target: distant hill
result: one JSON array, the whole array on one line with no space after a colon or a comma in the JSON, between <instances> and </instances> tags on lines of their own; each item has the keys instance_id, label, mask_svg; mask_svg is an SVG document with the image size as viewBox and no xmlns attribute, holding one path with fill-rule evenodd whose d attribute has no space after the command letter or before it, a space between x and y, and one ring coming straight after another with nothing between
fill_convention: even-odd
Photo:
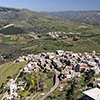
<instances>
[{"instance_id":1,"label":"distant hill","mask_svg":"<svg viewBox=\"0 0 100 100\"><path fill-rule=\"evenodd\" d=\"M63 31L68 32L72 30L74 30L72 29L78 27L77 25L75 26L76 25L72 22L70 22L54 17L52 17L52 16L40 13L28 10L29 9L20 9L12 8L4 7L0 7L0 27L1 29L6 26L10 24L14 24L14 27L18 27L27 32L27 33L30 32L43 33L53 31ZM4 31L5 30L1 31L4 32ZM3 33L6 34L8 33Z\"/></svg>"},{"instance_id":2,"label":"distant hill","mask_svg":"<svg viewBox=\"0 0 100 100\"><path fill-rule=\"evenodd\" d=\"M49 15L56 16L56 17L71 21L82 23L91 24L91 25L100 26L100 11L63 11L59 12L42 12Z\"/></svg>"},{"instance_id":3,"label":"distant hill","mask_svg":"<svg viewBox=\"0 0 100 100\"><path fill-rule=\"evenodd\" d=\"M93 17L92 15L95 15L96 12L94 10L94 12L68 12L68 15L67 12L61 12L59 13L63 18L65 13L65 16L67 13L69 19L68 20L64 20L66 17L63 19L55 17L56 16L46 15L50 13L45 14L36 12L35 11L31 11L27 9L20 9L5 7L0 7L0 33L5 34L21 34L33 32L37 33L41 33L56 32L63 32L67 33L72 32L76 33L91 34L91 33L93 34L97 33L96 34L100 33L100 27L96 28L91 25L81 24L83 23L76 23L78 22L82 22L83 20L88 24L94 24L95 21L96 26L98 22L98 26L99 24L99 11L97 15L98 17L98 18ZM89 13L89 17L91 14L91 17L88 18L92 20L85 20L85 16L87 15L88 17L88 13ZM75 22L71 22L76 18L77 20ZM80 27L82 28L79 28L81 25L85 27L87 28ZM93 23L93 18L94 18L94 22ZM97 23L96 22L95 20L97 20Z\"/></svg>"}]
</instances>

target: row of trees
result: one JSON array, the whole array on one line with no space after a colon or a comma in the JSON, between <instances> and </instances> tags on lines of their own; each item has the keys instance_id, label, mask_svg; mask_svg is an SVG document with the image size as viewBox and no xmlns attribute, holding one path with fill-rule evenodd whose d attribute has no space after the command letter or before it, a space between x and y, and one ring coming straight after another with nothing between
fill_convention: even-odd
<instances>
[{"instance_id":1,"label":"row of trees","mask_svg":"<svg viewBox=\"0 0 100 100\"><path fill-rule=\"evenodd\" d=\"M25 91L29 91L30 93L34 93L35 91L35 93L39 91L44 91L47 87L46 83L44 82L45 78L44 79L43 75L39 75L38 73L33 74L35 75L31 74L27 74L27 72L25 76L23 72L22 71L19 77L19 81L21 77L22 78L24 79L22 80L27 82L26 88L25 86ZM31 85L31 89L30 87Z\"/></svg>"}]
</instances>

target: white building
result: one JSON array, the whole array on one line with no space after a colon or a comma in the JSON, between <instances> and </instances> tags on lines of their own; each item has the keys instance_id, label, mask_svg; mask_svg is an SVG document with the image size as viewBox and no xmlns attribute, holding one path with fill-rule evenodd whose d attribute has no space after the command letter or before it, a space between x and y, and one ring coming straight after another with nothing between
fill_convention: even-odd
<instances>
[{"instance_id":1,"label":"white building","mask_svg":"<svg viewBox=\"0 0 100 100\"><path fill-rule=\"evenodd\" d=\"M71 78L71 74L67 74L66 76L67 78Z\"/></svg>"},{"instance_id":2,"label":"white building","mask_svg":"<svg viewBox=\"0 0 100 100\"><path fill-rule=\"evenodd\" d=\"M97 52L93 51L92 54L93 55L95 56L95 53Z\"/></svg>"},{"instance_id":3,"label":"white building","mask_svg":"<svg viewBox=\"0 0 100 100\"><path fill-rule=\"evenodd\" d=\"M84 96L83 100L90 100L91 97L93 100L100 100L100 89L98 88L94 88L83 92L83 94L87 95L85 96Z\"/></svg>"},{"instance_id":4,"label":"white building","mask_svg":"<svg viewBox=\"0 0 100 100\"><path fill-rule=\"evenodd\" d=\"M47 55L49 56L49 59L51 59L55 57L55 53L51 52L52 53L48 52L47 51Z\"/></svg>"},{"instance_id":5,"label":"white building","mask_svg":"<svg viewBox=\"0 0 100 100\"><path fill-rule=\"evenodd\" d=\"M11 95L15 93L13 92L16 92L17 88L17 85L15 84L11 84L10 87L10 93Z\"/></svg>"},{"instance_id":6,"label":"white building","mask_svg":"<svg viewBox=\"0 0 100 100\"><path fill-rule=\"evenodd\" d=\"M65 53L64 52L63 50L57 50L56 53L57 54L61 56Z\"/></svg>"}]
</instances>

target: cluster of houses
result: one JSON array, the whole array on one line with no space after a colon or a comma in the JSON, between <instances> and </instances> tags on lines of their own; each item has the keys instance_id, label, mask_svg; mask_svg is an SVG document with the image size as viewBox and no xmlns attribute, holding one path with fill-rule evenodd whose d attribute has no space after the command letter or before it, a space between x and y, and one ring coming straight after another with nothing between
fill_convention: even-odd
<instances>
[{"instance_id":1,"label":"cluster of houses","mask_svg":"<svg viewBox=\"0 0 100 100\"><path fill-rule=\"evenodd\" d=\"M66 34L74 34L78 35L82 33L76 33L70 32Z\"/></svg>"},{"instance_id":2,"label":"cluster of houses","mask_svg":"<svg viewBox=\"0 0 100 100\"><path fill-rule=\"evenodd\" d=\"M83 28L84 29L88 28L86 26L82 25L78 27L78 29Z\"/></svg>"},{"instance_id":3,"label":"cluster of houses","mask_svg":"<svg viewBox=\"0 0 100 100\"><path fill-rule=\"evenodd\" d=\"M67 32L49 32L48 35L49 35L53 38L59 38L61 33L62 34L63 34L62 38L67 39L68 37L68 36L64 34ZM80 35L82 33L78 32L80 33L71 32L66 33L69 34L74 35L72 34L76 35Z\"/></svg>"},{"instance_id":4,"label":"cluster of houses","mask_svg":"<svg viewBox=\"0 0 100 100\"><path fill-rule=\"evenodd\" d=\"M30 34L27 34L30 36L34 38L34 39L38 39L37 35L33 32L30 32Z\"/></svg>"},{"instance_id":5,"label":"cluster of houses","mask_svg":"<svg viewBox=\"0 0 100 100\"><path fill-rule=\"evenodd\" d=\"M3 100L8 100L17 99L18 97L17 88L17 84L15 84L13 79L11 79L6 83L5 83L3 88L10 87L6 93L6 95L5 93L2 99Z\"/></svg>"},{"instance_id":6,"label":"cluster of houses","mask_svg":"<svg viewBox=\"0 0 100 100\"><path fill-rule=\"evenodd\" d=\"M59 32L49 32L48 35L49 35L53 38L59 38L61 36L58 34L62 34L60 33L65 34L67 32L63 32L57 31ZM61 38L68 38L68 36L64 36Z\"/></svg>"},{"instance_id":7,"label":"cluster of houses","mask_svg":"<svg viewBox=\"0 0 100 100\"><path fill-rule=\"evenodd\" d=\"M27 83L24 81L19 81L17 85L15 82L15 80L11 79L9 81L4 84L3 88L5 89L6 87L10 87L6 93L3 97L2 100L10 100L14 99L14 100L18 99L18 96L17 89L25 90L23 89L26 87Z\"/></svg>"},{"instance_id":8,"label":"cluster of houses","mask_svg":"<svg viewBox=\"0 0 100 100\"><path fill-rule=\"evenodd\" d=\"M56 53L51 52L43 53L39 53L38 55L30 54L28 56L24 56L20 57L19 58L15 60L15 64L16 63L24 61L28 61L28 63L24 68L22 71L25 73L31 73L38 72L42 70L48 71L52 71L54 68L58 70L59 72L60 70L60 78L63 79L71 79L75 77L79 77L81 76L81 72L87 72L91 71L91 70L95 72L95 76L96 75L100 73L100 59L96 54L94 50L92 53L86 53L88 52L82 53L74 53L70 51L65 51L65 52L62 50L57 50ZM26 84L25 82L19 82L17 85L13 83L13 80L10 80L6 85L10 86L10 94L16 97L18 97L16 90L19 88L21 88L23 91ZM97 78L95 81L95 84L97 84L98 80ZM100 83L98 84L99 86L100 84Z\"/></svg>"},{"instance_id":9,"label":"cluster of houses","mask_svg":"<svg viewBox=\"0 0 100 100\"><path fill-rule=\"evenodd\" d=\"M75 53L68 51L64 52L63 50L57 50L56 53L50 52L45 53L41 53L37 55L30 54L27 56L20 57L14 62L20 62L28 60L30 62L24 67L23 71L26 72L35 72L33 71L37 72L42 69L47 69L45 70L50 71L54 68L53 67L59 70L59 69L63 69L61 71L62 76L64 76L66 78L72 78L78 75L79 76L80 76L80 72L82 71L84 72L93 70L95 71L95 75L99 74L100 72L100 61L99 57L95 55L95 51L92 51L94 52L90 54L85 52L86 53L81 54L83 53Z\"/></svg>"}]
</instances>

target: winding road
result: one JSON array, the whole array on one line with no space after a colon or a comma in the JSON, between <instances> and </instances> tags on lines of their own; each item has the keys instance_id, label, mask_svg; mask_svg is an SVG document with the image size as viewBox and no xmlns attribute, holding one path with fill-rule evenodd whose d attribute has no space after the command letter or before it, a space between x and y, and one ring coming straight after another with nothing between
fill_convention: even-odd
<instances>
[{"instance_id":1,"label":"winding road","mask_svg":"<svg viewBox=\"0 0 100 100\"><path fill-rule=\"evenodd\" d=\"M55 69L54 68L56 78L54 79L56 80L55 85L51 88L49 92L41 98L38 100L44 100L45 99L57 88L59 84L59 80L58 75L59 77L60 72Z\"/></svg>"}]
</instances>

